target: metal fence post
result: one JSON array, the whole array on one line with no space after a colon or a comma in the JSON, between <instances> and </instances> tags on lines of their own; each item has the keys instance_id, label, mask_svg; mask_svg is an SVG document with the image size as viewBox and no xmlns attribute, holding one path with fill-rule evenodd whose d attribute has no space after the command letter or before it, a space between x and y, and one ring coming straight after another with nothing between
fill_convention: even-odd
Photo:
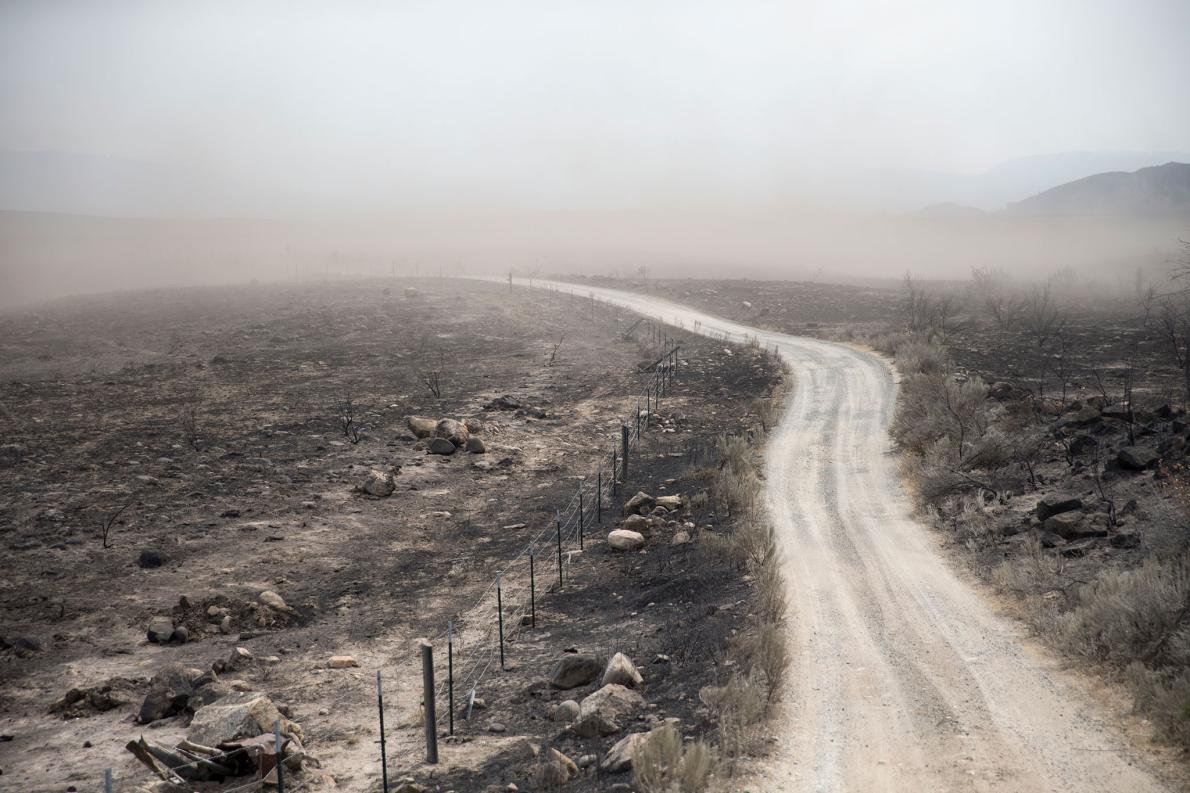
<instances>
[{"instance_id":1,"label":"metal fence post","mask_svg":"<svg viewBox=\"0 0 1190 793\"><path fill-rule=\"evenodd\" d=\"M502 573L497 573L496 580L496 585L498 612L499 650L500 656L500 666L501 670L505 670L505 648L503 619L502 598Z\"/></svg>"},{"instance_id":2,"label":"metal fence post","mask_svg":"<svg viewBox=\"0 0 1190 793\"><path fill-rule=\"evenodd\" d=\"M108 768L104 772L104 789L105 793L113 793L112 769Z\"/></svg>"},{"instance_id":3,"label":"metal fence post","mask_svg":"<svg viewBox=\"0 0 1190 793\"><path fill-rule=\"evenodd\" d=\"M558 587L560 591L563 586L562 544L561 527L560 510L556 514L556 528L557 550L557 559Z\"/></svg>"},{"instance_id":4,"label":"metal fence post","mask_svg":"<svg viewBox=\"0 0 1190 793\"><path fill-rule=\"evenodd\" d=\"M584 497L582 479L580 482L578 496L579 523L578 528L578 534L580 550L584 550Z\"/></svg>"},{"instance_id":5,"label":"metal fence post","mask_svg":"<svg viewBox=\"0 0 1190 793\"><path fill-rule=\"evenodd\" d=\"M529 554L530 576L530 585L531 611L530 616L531 620L530 627L536 628L535 589L535 553L531 550Z\"/></svg>"},{"instance_id":6,"label":"metal fence post","mask_svg":"<svg viewBox=\"0 0 1190 793\"><path fill-rule=\"evenodd\" d=\"M430 764L438 764L438 750L437 745L433 656L432 646L429 641L423 640L421 646L421 652L423 672L423 707L425 718L426 761Z\"/></svg>"},{"instance_id":7,"label":"metal fence post","mask_svg":"<svg viewBox=\"0 0 1190 793\"><path fill-rule=\"evenodd\" d=\"M602 472L601 467L597 474L596 507L597 505L597 524L602 525L602 495L603 485Z\"/></svg>"},{"instance_id":8,"label":"metal fence post","mask_svg":"<svg viewBox=\"0 0 1190 793\"><path fill-rule=\"evenodd\" d=\"M379 722L381 759L382 761L382 789L383 793L388 793L388 787L387 766L383 700L381 672L377 670L376 676Z\"/></svg>"},{"instance_id":9,"label":"metal fence post","mask_svg":"<svg viewBox=\"0 0 1190 793\"><path fill-rule=\"evenodd\" d=\"M277 774L277 785L278 793L284 793L283 768L284 767L281 736L280 729L280 719L274 722L274 733L276 758L275 767Z\"/></svg>"},{"instance_id":10,"label":"metal fence post","mask_svg":"<svg viewBox=\"0 0 1190 793\"><path fill-rule=\"evenodd\" d=\"M453 666L453 620L448 620L448 723L449 735L454 736L454 717Z\"/></svg>"},{"instance_id":11,"label":"metal fence post","mask_svg":"<svg viewBox=\"0 0 1190 793\"><path fill-rule=\"evenodd\" d=\"M628 462L629 440L629 434L630 430L627 424L623 424L621 429L622 441L622 464L621 481L622 485L627 485L629 460Z\"/></svg>"}]
</instances>

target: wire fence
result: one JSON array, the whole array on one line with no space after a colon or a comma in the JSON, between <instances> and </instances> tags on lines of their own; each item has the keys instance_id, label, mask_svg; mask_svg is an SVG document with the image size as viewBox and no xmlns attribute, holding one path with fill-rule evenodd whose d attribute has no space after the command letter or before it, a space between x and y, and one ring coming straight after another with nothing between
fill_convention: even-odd
<instances>
[{"instance_id":1,"label":"wire fence","mask_svg":"<svg viewBox=\"0 0 1190 793\"><path fill-rule=\"evenodd\" d=\"M551 522L537 527L518 552L497 571L475 600L455 612L438 633L427 640L431 648L445 646L446 654L425 653L421 659L392 665L412 675L421 663L425 681L441 681L431 687L433 703L421 702L426 721L435 712L433 727L427 724L427 756L436 760L436 740L443 727L452 735L456 717L469 718L471 704L486 677L505 666L519 634L537 624L537 604L542 595L566 589L574 556L585 551L592 532L604 524L605 514L613 510L635 464L634 459L644 432L653 421L676 376L679 344L668 332L668 324L646 318L627 329L625 339L642 323L659 357L647 368L652 375L636 394L629 412L592 469L581 479L565 505L557 509ZM229 757L242 749L209 756L191 755L186 763L160 763L165 775L184 779L188 770ZM378 670L376 685L381 728L383 791L388 792L387 765L384 748L382 677ZM285 781L259 778L222 790L227 793L257 789L267 785L284 793ZM111 769L105 770L104 793L114 793ZM570 290L571 298L597 303L594 292L584 297ZM426 657L433 657L431 670L423 669ZM712 335L704 329L695 329L695 334ZM283 733L277 724L278 747ZM552 285L550 293L564 294ZM712 334L728 341L727 335ZM447 706L438 710L439 701Z\"/></svg>"}]
</instances>

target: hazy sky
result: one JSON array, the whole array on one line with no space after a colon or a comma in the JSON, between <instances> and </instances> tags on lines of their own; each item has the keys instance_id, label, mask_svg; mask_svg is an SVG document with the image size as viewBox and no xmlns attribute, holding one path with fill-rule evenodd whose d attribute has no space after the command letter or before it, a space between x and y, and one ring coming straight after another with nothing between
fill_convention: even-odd
<instances>
[{"instance_id":1,"label":"hazy sky","mask_svg":"<svg viewBox=\"0 0 1190 793\"><path fill-rule=\"evenodd\" d=\"M146 160L236 186L247 195L360 206L430 202L547 206L638 206L711 195L748 200L788 196L825 173L880 168L980 171L1013 156L1076 150L1170 150L1190 148L1190 3L1186 0L1033 0L882 2L517 1L429 2L134 2L4 1L0 13L0 149L63 151Z\"/></svg>"}]
</instances>

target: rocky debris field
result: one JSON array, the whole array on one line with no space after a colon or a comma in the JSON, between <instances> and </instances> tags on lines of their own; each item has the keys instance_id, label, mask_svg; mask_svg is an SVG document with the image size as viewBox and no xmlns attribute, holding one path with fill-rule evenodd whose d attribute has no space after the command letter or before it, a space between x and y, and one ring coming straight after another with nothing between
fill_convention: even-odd
<instances>
[{"instance_id":1,"label":"rocky debris field","mask_svg":"<svg viewBox=\"0 0 1190 793\"><path fill-rule=\"evenodd\" d=\"M537 630L523 630L510 645L508 669L484 680L471 720L459 719L438 768L421 763L415 639L435 634L568 499L576 481L609 449L658 354L634 317L603 305L478 282L366 282L157 291L70 300L1 316L0 517L5 527L0 597L0 759L3 785L35 792L93 788L111 766L120 791L151 784L170 756L197 755L206 781L183 778L195 789L220 791L223 771L261 771L263 749L244 749L258 765L219 766L220 747L239 742L263 745L265 717L233 729L194 730L231 703L278 712L289 727L284 760L304 786L375 791L380 775L376 739L374 671L385 668L391 778L408 789L476 790L530 783L539 765L563 765L573 790L602 789L613 769L602 760L625 737L678 720L688 736L708 727L696 692L717 677L749 590L737 572L707 565L693 539L729 528L707 505L703 475L718 435L753 430L752 399L770 392L777 376L757 357L687 336L674 386L646 432L624 492L650 498L606 526L572 562L567 587L541 598ZM549 685L555 666L570 655L600 667L596 678L565 690ZM587 704L589 737L570 729L605 676L630 694ZM608 539L617 530L632 535L627 547Z\"/></svg>"}]
</instances>

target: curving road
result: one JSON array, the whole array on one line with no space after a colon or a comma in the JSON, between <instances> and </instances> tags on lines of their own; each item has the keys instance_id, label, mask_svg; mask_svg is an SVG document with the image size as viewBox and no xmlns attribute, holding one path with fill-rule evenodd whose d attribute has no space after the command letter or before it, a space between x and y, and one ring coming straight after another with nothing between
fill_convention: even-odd
<instances>
[{"instance_id":1,"label":"curving road","mask_svg":"<svg viewBox=\"0 0 1190 793\"><path fill-rule=\"evenodd\" d=\"M764 791L1011 791L1015 793L1149 792L1169 790L1125 740L1108 715L1049 660L1028 650L1019 626L999 615L946 564L928 530L914 520L887 437L897 391L889 366L873 354L834 344L751 328L650 296L563 283L548 283L553 289L601 299L690 330L739 340L752 336L777 349L793 369L796 386L767 451L766 501L783 546L791 614L792 681L782 722L775 731L782 742L762 781Z\"/></svg>"}]
</instances>

